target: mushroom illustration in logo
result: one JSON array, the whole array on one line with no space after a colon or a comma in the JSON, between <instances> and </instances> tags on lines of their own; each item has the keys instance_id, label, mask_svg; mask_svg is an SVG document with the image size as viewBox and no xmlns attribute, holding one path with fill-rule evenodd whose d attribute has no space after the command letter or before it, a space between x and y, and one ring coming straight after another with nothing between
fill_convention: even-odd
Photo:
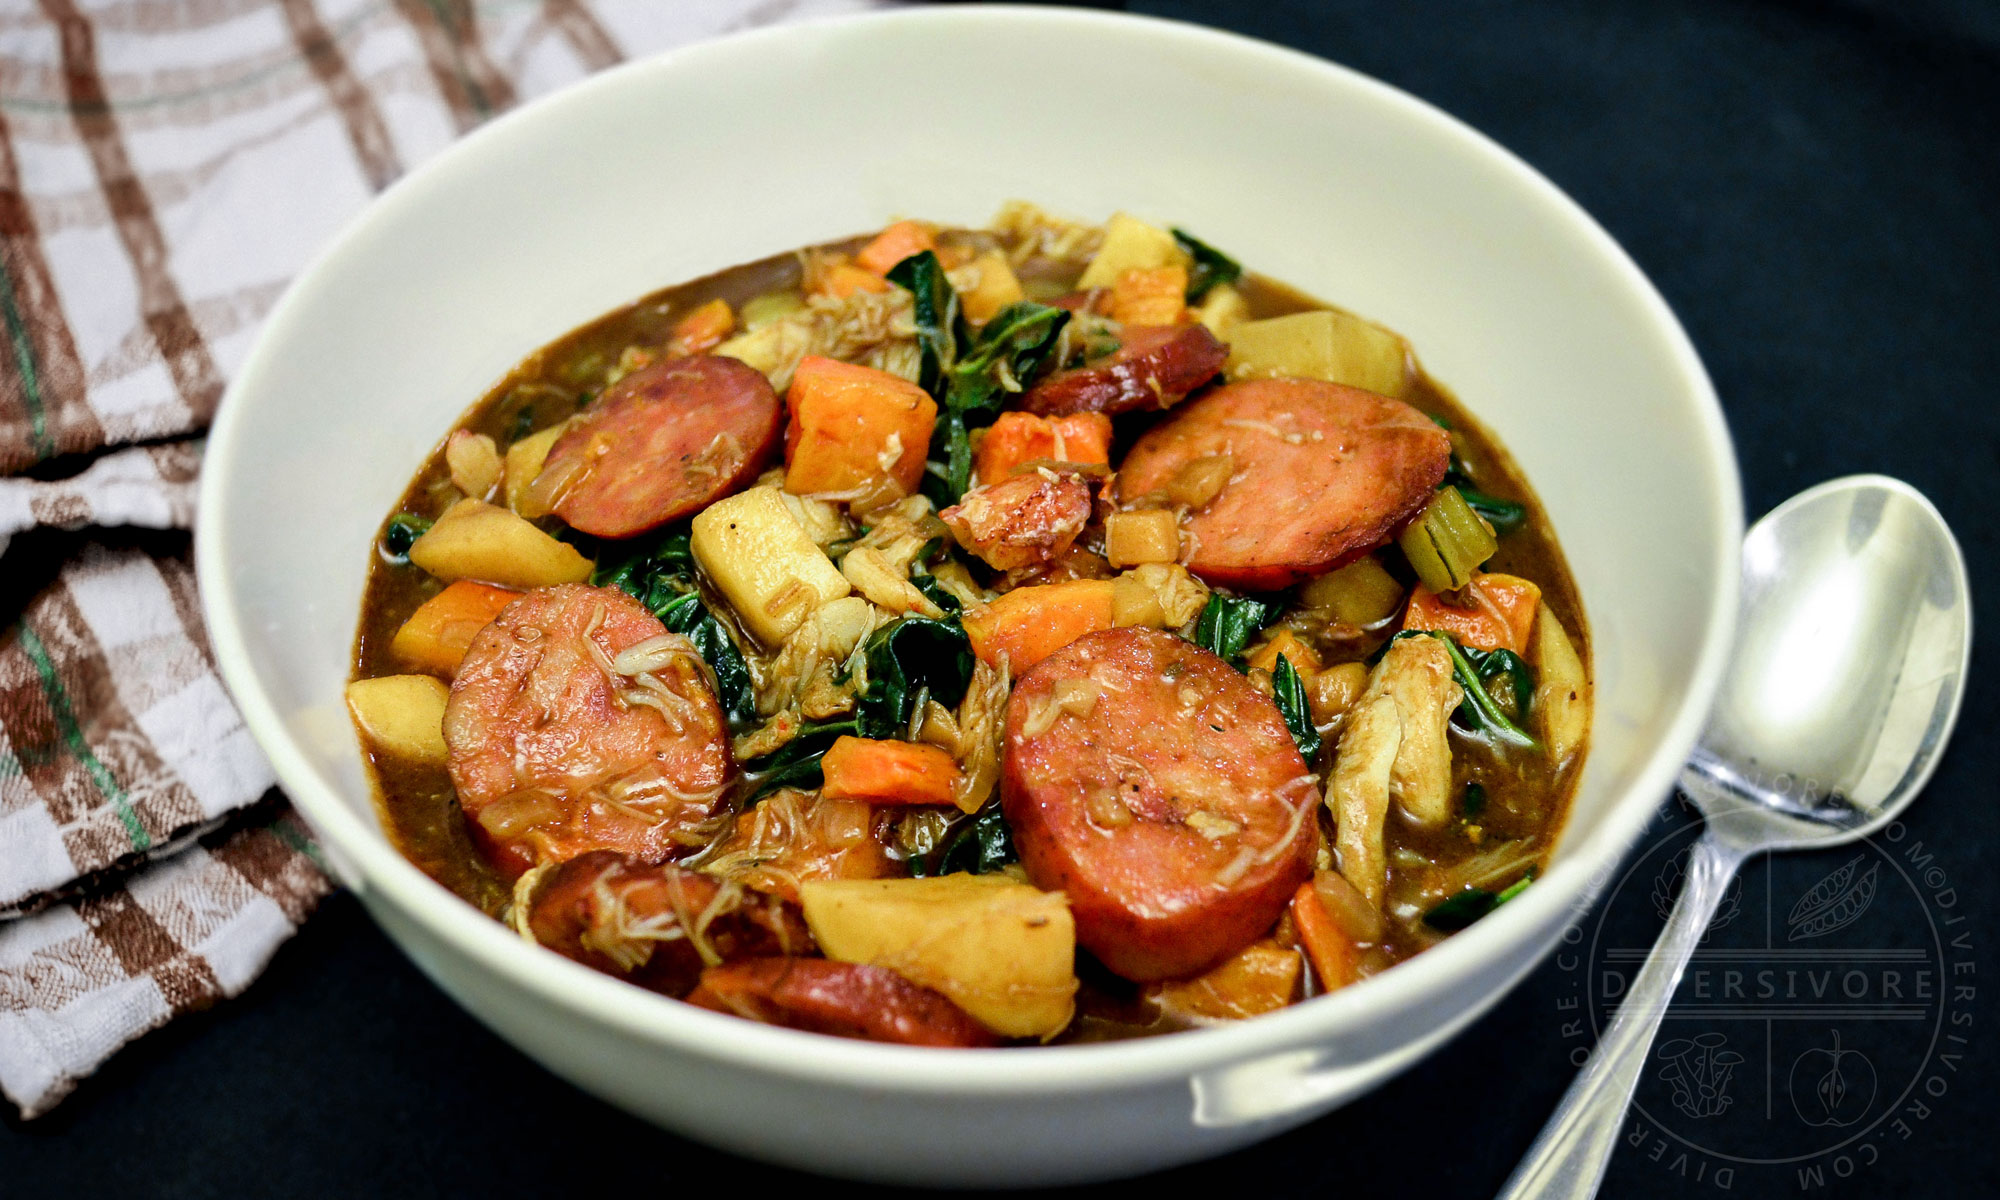
<instances>
[{"instance_id":1,"label":"mushroom illustration in logo","mask_svg":"<svg viewBox=\"0 0 2000 1200\"><path fill-rule=\"evenodd\" d=\"M1658 1058L1666 1062L1660 1076L1673 1087L1672 1102L1676 1109L1693 1119L1720 1116L1733 1102L1726 1092L1734 1069L1745 1061L1743 1056L1725 1048L1727 1039L1720 1033L1709 1032L1687 1039L1677 1039L1666 1042L1658 1050Z\"/></svg>"},{"instance_id":2,"label":"mushroom illustration in logo","mask_svg":"<svg viewBox=\"0 0 2000 1200\"><path fill-rule=\"evenodd\" d=\"M1842 1048L1838 1029L1831 1030L1831 1047L1809 1049L1798 1056L1791 1069L1788 1089L1796 1112L1808 1126L1850 1127L1865 1117L1876 1095L1877 1079L1872 1063L1860 1052Z\"/></svg>"}]
</instances>

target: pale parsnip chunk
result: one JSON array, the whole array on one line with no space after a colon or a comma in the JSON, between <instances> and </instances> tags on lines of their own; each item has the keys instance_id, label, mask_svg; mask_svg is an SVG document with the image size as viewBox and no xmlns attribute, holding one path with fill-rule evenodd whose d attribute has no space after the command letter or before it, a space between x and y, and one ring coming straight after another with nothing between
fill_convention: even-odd
<instances>
[{"instance_id":1,"label":"pale parsnip chunk","mask_svg":"<svg viewBox=\"0 0 2000 1200\"><path fill-rule=\"evenodd\" d=\"M767 376L775 390L782 393L789 384L792 373L813 343L810 330L797 320L778 319L724 341L713 350L714 354L737 358Z\"/></svg>"},{"instance_id":2,"label":"pale parsnip chunk","mask_svg":"<svg viewBox=\"0 0 2000 1200\"><path fill-rule=\"evenodd\" d=\"M468 579L522 589L585 581L590 575L593 563L575 550L509 510L467 497L455 503L410 547L409 560L432 575L445 580Z\"/></svg>"},{"instance_id":3,"label":"pale parsnip chunk","mask_svg":"<svg viewBox=\"0 0 2000 1200\"><path fill-rule=\"evenodd\" d=\"M934 878L812 881L801 885L801 904L815 939L829 959L884 966L916 983L942 993L991 1030L1009 1037L1051 1037L1069 1024L1076 989L1074 924L1065 898L1000 875L955 875Z\"/></svg>"},{"instance_id":4,"label":"pale parsnip chunk","mask_svg":"<svg viewBox=\"0 0 2000 1200\"><path fill-rule=\"evenodd\" d=\"M1590 685L1581 659L1559 619L1544 604L1538 607L1532 653L1538 679L1533 708L1552 762L1562 767L1585 739L1590 719Z\"/></svg>"},{"instance_id":5,"label":"pale parsnip chunk","mask_svg":"<svg viewBox=\"0 0 2000 1200\"><path fill-rule=\"evenodd\" d=\"M1231 379L1279 378L1284 377L1314 379L1356 387L1399 399L1407 389L1407 346L1400 336L1348 313L1321 310L1235 324L1229 331L1230 354L1224 368Z\"/></svg>"},{"instance_id":6,"label":"pale parsnip chunk","mask_svg":"<svg viewBox=\"0 0 2000 1200\"><path fill-rule=\"evenodd\" d=\"M1126 270L1189 265L1190 258L1169 232L1121 211L1113 215L1106 224L1102 245L1077 282L1078 290L1114 286Z\"/></svg>"},{"instance_id":7,"label":"pale parsnip chunk","mask_svg":"<svg viewBox=\"0 0 2000 1200\"><path fill-rule=\"evenodd\" d=\"M1250 310L1246 297L1231 284L1214 285L1195 312L1196 320L1221 340L1228 341L1232 330L1248 319Z\"/></svg>"},{"instance_id":8,"label":"pale parsnip chunk","mask_svg":"<svg viewBox=\"0 0 2000 1200\"><path fill-rule=\"evenodd\" d=\"M775 487L759 486L715 502L692 520L691 549L697 563L730 604L744 625L767 647L778 647L816 608L850 593L850 585L794 516Z\"/></svg>"},{"instance_id":9,"label":"pale parsnip chunk","mask_svg":"<svg viewBox=\"0 0 2000 1200\"><path fill-rule=\"evenodd\" d=\"M559 422L547 428L517 440L509 446L504 457L504 498L508 507L518 514L532 520L548 514L539 504L529 507L530 487L541 471L554 443L568 427L568 422Z\"/></svg>"},{"instance_id":10,"label":"pale parsnip chunk","mask_svg":"<svg viewBox=\"0 0 2000 1200\"><path fill-rule=\"evenodd\" d=\"M398 675L353 681L346 686L346 700L354 722L372 749L397 758L433 764L445 763L447 751L441 728L449 689L441 680L429 675Z\"/></svg>"}]
</instances>

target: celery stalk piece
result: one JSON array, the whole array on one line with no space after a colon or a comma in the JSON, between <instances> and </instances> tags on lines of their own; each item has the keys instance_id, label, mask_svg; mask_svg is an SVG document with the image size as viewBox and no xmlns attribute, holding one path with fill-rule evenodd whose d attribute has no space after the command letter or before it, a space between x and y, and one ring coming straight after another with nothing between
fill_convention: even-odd
<instances>
[{"instance_id":1,"label":"celery stalk piece","mask_svg":"<svg viewBox=\"0 0 2000 1200\"><path fill-rule=\"evenodd\" d=\"M1497 551L1497 542L1493 534L1454 486L1441 487L1424 511L1401 533L1398 543L1422 582L1435 593L1452 591L1467 585L1473 572Z\"/></svg>"}]
</instances>

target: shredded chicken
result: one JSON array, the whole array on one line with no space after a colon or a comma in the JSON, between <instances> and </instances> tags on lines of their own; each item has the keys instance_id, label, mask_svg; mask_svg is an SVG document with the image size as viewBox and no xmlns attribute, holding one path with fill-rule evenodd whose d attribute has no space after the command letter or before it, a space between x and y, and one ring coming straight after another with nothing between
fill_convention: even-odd
<instances>
[{"instance_id":1,"label":"shredded chicken","mask_svg":"<svg viewBox=\"0 0 2000 1200\"><path fill-rule=\"evenodd\" d=\"M775 657L765 662L758 685L758 711L767 716L797 706L825 667L845 664L884 618L866 599L849 595L819 606L788 638ZM832 672L825 671L830 683Z\"/></svg>"},{"instance_id":2,"label":"shredded chicken","mask_svg":"<svg viewBox=\"0 0 2000 1200\"><path fill-rule=\"evenodd\" d=\"M1367 689L1348 712L1326 798L1335 818L1341 873L1379 908L1386 892L1387 866L1383 843L1385 819L1393 798L1416 823L1435 828L1450 816L1451 763L1447 729L1449 715L1462 699L1446 650L1435 638L1406 638L1393 643L1371 676Z\"/></svg>"}]
</instances>

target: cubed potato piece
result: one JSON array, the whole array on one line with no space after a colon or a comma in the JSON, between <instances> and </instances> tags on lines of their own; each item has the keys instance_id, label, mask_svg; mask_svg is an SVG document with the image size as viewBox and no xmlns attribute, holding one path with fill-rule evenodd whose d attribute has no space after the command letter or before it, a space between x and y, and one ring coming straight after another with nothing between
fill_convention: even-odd
<instances>
[{"instance_id":1,"label":"cubed potato piece","mask_svg":"<svg viewBox=\"0 0 2000 1200\"><path fill-rule=\"evenodd\" d=\"M1196 1020L1237 1020L1264 1014L1289 1006L1297 994L1304 966L1300 954L1268 940L1256 941L1200 976L1150 985L1145 992L1167 1015Z\"/></svg>"},{"instance_id":2,"label":"cubed potato piece","mask_svg":"<svg viewBox=\"0 0 2000 1200\"><path fill-rule=\"evenodd\" d=\"M985 323L1002 309L1025 298L1023 289L1006 256L998 250L988 250L975 257L963 270L965 278L977 280L959 291L962 311L969 321Z\"/></svg>"},{"instance_id":3,"label":"cubed potato piece","mask_svg":"<svg viewBox=\"0 0 2000 1200\"><path fill-rule=\"evenodd\" d=\"M400 759L440 765L446 761L447 749L442 732L448 689L442 681L430 675L396 675L353 681L346 686L346 700L355 725L372 750Z\"/></svg>"},{"instance_id":4,"label":"cubed potato piece","mask_svg":"<svg viewBox=\"0 0 2000 1200\"><path fill-rule=\"evenodd\" d=\"M1230 284L1218 284L1210 289L1202 304L1195 311L1196 320L1221 340L1228 341L1232 330L1250 317L1248 301L1239 290Z\"/></svg>"},{"instance_id":5,"label":"cubed potato piece","mask_svg":"<svg viewBox=\"0 0 2000 1200\"><path fill-rule=\"evenodd\" d=\"M1546 604L1538 607L1531 656L1539 678L1532 708L1552 761L1559 765L1566 763L1584 741L1590 723L1590 686L1584 664L1563 625Z\"/></svg>"},{"instance_id":6,"label":"cubed potato piece","mask_svg":"<svg viewBox=\"0 0 2000 1200\"><path fill-rule=\"evenodd\" d=\"M504 477L503 494L508 508L530 520L547 515L547 510L529 503L530 487L541 471L554 443L569 426L565 420L517 440L509 446L504 458Z\"/></svg>"},{"instance_id":7,"label":"cubed potato piece","mask_svg":"<svg viewBox=\"0 0 2000 1200\"><path fill-rule=\"evenodd\" d=\"M1399 398L1407 392L1407 346L1398 335L1348 313L1320 310L1236 324L1229 332L1230 354L1224 368L1231 379L1291 377L1325 380Z\"/></svg>"},{"instance_id":8,"label":"cubed potato piece","mask_svg":"<svg viewBox=\"0 0 2000 1200\"><path fill-rule=\"evenodd\" d=\"M1306 607L1327 616L1336 623L1356 627L1367 627L1394 616L1403 605L1404 588L1371 554L1312 580L1300 589L1300 601Z\"/></svg>"},{"instance_id":9,"label":"cubed potato piece","mask_svg":"<svg viewBox=\"0 0 2000 1200\"><path fill-rule=\"evenodd\" d=\"M782 392L788 387L794 370L810 345L810 335L803 322L787 319L778 319L733 337L717 346L712 353L737 358L767 376L774 389Z\"/></svg>"},{"instance_id":10,"label":"cubed potato piece","mask_svg":"<svg viewBox=\"0 0 2000 1200\"><path fill-rule=\"evenodd\" d=\"M1076 283L1077 290L1113 287L1125 271L1136 269L1145 270L1171 266L1189 266L1191 261L1169 232L1121 211L1113 215L1106 224L1103 244Z\"/></svg>"},{"instance_id":11,"label":"cubed potato piece","mask_svg":"<svg viewBox=\"0 0 2000 1200\"><path fill-rule=\"evenodd\" d=\"M409 560L432 575L445 580L469 579L521 589L585 581L594 564L571 546L555 538L509 510L466 497L452 505L410 548Z\"/></svg>"},{"instance_id":12,"label":"cubed potato piece","mask_svg":"<svg viewBox=\"0 0 2000 1200\"><path fill-rule=\"evenodd\" d=\"M850 594L850 585L788 509L776 487L758 486L716 502L692 518L691 547L696 562L727 600L748 630L767 647L778 647L818 606Z\"/></svg>"},{"instance_id":13,"label":"cubed potato piece","mask_svg":"<svg viewBox=\"0 0 2000 1200\"><path fill-rule=\"evenodd\" d=\"M1149 563L1165 563L1177 561L1179 554L1179 526L1175 513L1167 508L1111 513L1105 520L1105 553L1111 565L1119 569Z\"/></svg>"},{"instance_id":14,"label":"cubed potato piece","mask_svg":"<svg viewBox=\"0 0 2000 1200\"><path fill-rule=\"evenodd\" d=\"M1076 988L1074 927L1066 898L1001 875L978 876L959 874L933 878L811 881L801 885L801 904L815 940L830 959L888 967L911 981L941 992L994 1032L1010 1037L1050 1037L1067 1026L1073 1013Z\"/></svg>"},{"instance_id":15,"label":"cubed potato piece","mask_svg":"<svg viewBox=\"0 0 2000 1200\"><path fill-rule=\"evenodd\" d=\"M455 674L473 638L506 607L523 594L519 591L463 580L453 583L419 607L396 632L390 645L394 655L406 664L449 676Z\"/></svg>"},{"instance_id":16,"label":"cubed potato piece","mask_svg":"<svg viewBox=\"0 0 2000 1200\"><path fill-rule=\"evenodd\" d=\"M784 489L799 495L829 495L840 498L877 490L884 480L891 481L905 494L915 491L921 480L937 411L936 402L920 387L887 372L814 355L799 362L785 397L790 415L785 444L787 467Z\"/></svg>"}]
</instances>

